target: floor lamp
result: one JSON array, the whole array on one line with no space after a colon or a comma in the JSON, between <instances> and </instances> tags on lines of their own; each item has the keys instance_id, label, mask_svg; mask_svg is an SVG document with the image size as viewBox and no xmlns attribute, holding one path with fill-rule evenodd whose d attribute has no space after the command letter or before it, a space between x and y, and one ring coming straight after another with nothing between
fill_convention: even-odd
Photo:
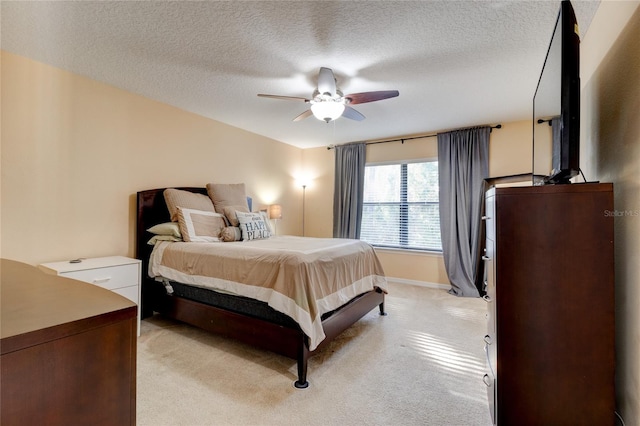
<instances>
[{"instance_id":1,"label":"floor lamp","mask_svg":"<svg viewBox=\"0 0 640 426\"><path fill-rule=\"evenodd\" d=\"M302 186L303 190L302 205L302 236L305 236L305 202L306 188L306 184L303 184Z\"/></svg>"}]
</instances>

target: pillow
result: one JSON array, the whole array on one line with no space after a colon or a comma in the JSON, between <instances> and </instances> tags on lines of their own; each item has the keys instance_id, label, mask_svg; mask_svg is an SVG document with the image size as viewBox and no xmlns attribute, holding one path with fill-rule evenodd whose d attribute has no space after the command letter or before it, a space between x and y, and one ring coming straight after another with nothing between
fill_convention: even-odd
<instances>
[{"instance_id":1,"label":"pillow","mask_svg":"<svg viewBox=\"0 0 640 426\"><path fill-rule=\"evenodd\" d=\"M270 234L273 235L274 233L272 229L270 220L268 214L266 210L262 210L258 212L262 216L264 221L266 225L266 227Z\"/></svg>"},{"instance_id":2,"label":"pillow","mask_svg":"<svg viewBox=\"0 0 640 426\"><path fill-rule=\"evenodd\" d=\"M184 239L169 235L154 235L148 242L147 244L151 245L155 245L157 242L161 241L165 241L180 242Z\"/></svg>"},{"instance_id":3,"label":"pillow","mask_svg":"<svg viewBox=\"0 0 640 426\"><path fill-rule=\"evenodd\" d=\"M221 231L220 238L225 242L242 241L242 236L240 228L235 226L228 226Z\"/></svg>"},{"instance_id":4,"label":"pillow","mask_svg":"<svg viewBox=\"0 0 640 426\"><path fill-rule=\"evenodd\" d=\"M236 213L238 211L249 213L249 209L242 206L232 205L230 206L226 206L222 208L222 213L225 217L231 226L239 226L239 222Z\"/></svg>"},{"instance_id":5,"label":"pillow","mask_svg":"<svg viewBox=\"0 0 640 426\"><path fill-rule=\"evenodd\" d=\"M267 229L267 227L262 215L259 213L249 213L238 211L235 212L240 223L239 227L241 231L243 241L246 241L258 239L265 239L270 237L271 233Z\"/></svg>"},{"instance_id":6,"label":"pillow","mask_svg":"<svg viewBox=\"0 0 640 426\"><path fill-rule=\"evenodd\" d=\"M195 193L188 191L169 188L164 191L163 194L170 214L171 220L174 222L178 221L177 214L177 207L179 206L184 208L215 212L212 201L207 195Z\"/></svg>"},{"instance_id":7,"label":"pillow","mask_svg":"<svg viewBox=\"0 0 640 426\"><path fill-rule=\"evenodd\" d=\"M167 222L165 223L158 224L148 229L147 231L155 235L172 236L181 239L182 236L177 222Z\"/></svg>"},{"instance_id":8,"label":"pillow","mask_svg":"<svg viewBox=\"0 0 640 426\"><path fill-rule=\"evenodd\" d=\"M216 212L224 214L223 209L228 206L235 206L242 207L237 210L249 212L249 210L244 183L234 184L220 184L210 183L206 185L208 195L213 203Z\"/></svg>"},{"instance_id":9,"label":"pillow","mask_svg":"<svg viewBox=\"0 0 640 426\"><path fill-rule=\"evenodd\" d=\"M220 241L220 233L226 225L223 215L210 211L204 211L185 208L177 206L179 227L184 240L188 242L216 242Z\"/></svg>"}]
</instances>

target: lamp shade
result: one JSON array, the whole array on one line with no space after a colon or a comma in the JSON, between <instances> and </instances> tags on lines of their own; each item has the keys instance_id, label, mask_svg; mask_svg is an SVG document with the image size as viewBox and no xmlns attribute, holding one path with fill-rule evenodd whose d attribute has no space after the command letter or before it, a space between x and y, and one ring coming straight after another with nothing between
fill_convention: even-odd
<instances>
[{"instance_id":1,"label":"lamp shade","mask_svg":"<svg viewBox=\"0 0 640 426\"><path fill-rule=\"evenodd\" d=\"M275 204L273 204L269 206L268 214L270 219L282 219L282 212L281 205Z\"/></svg>"},{"instance_id":2,"label":"lamp shade","mask_svg":"<svg viewBox=\"0 0 640 426\"><path fill-rule=\"evenodd\" d=\"M318 119L322 121L328 122L336 119L340 117L343 113L345 109L345 105L341 102L329 101L325 101L311 104L311 110L314 116Z\"/></svg>"}]
</instances>

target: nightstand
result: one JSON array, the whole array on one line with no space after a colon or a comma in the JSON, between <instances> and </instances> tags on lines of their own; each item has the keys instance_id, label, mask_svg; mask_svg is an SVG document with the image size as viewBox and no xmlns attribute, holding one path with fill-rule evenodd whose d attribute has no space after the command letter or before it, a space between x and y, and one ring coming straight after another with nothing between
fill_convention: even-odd
<instances>
[{"instance_id":1,"label":"nightstand","mask_svg":"<svg viewBox=\"0 0 640 426\"><path fill-rule=\"evenodd\" d=\"M83 259L77 263L66 261L47 263L42 264L38 267L45 272L90 283L108 289L129 299L138 305L138 336L140 332L140 322L141 314L140 310L141 288L140 284L141 270L141 261L123 256L112 256L110 257L91 258Z\"/></svg>"}]
</instances>

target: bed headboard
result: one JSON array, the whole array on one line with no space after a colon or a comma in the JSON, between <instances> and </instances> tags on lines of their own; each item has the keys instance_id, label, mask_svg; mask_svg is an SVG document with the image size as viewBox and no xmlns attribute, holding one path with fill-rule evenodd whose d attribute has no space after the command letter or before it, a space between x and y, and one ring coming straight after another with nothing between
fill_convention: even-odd
<instances>
[{"instance_id":1,"label":"bed headboard","mask_svg":"<svg viewBox=\"0 0 640 426\"><path fill-rule=\"evenodd\" d=\"M147 190L137 192L137 215L136 238L136 258L142 261L142 268L143 280L146 276L148 267L148 260L153 247L146 243L153 236L146 230L157 224L170 221L170 215L163 195L165 188ZM202 194L207 194L206 188L188 187L179 187L179 189Z\"/></svg>"}]
</instances>

